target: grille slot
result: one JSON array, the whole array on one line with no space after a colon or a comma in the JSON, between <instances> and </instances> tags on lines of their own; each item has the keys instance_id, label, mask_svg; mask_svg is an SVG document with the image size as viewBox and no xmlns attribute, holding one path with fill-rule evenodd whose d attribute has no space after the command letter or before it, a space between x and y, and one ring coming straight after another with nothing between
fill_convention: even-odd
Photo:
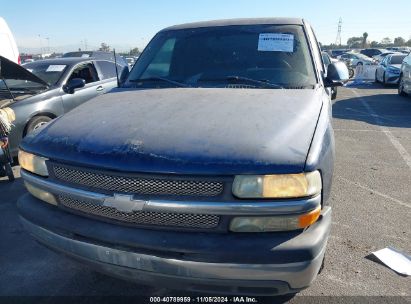
<instances>
[{"instance_id":1,"label":"grille slot","mask_svg":"<svg viewBox=\"0 0 411 304\"><path fill-rule=\"evenodd\" d=\"M163 226L202 229L210 229L215 228L218 226L220 218L218 215L198 214L163 213L155 212L135 211L131 213L121 212L114 208L99 205L88 202L75 199L65 196L60 195L59 200L60 204L67 208L79 211L85 213L98 216L112 219L131 224L148 225Z\"/></svg>"},{"instance_id":2,"label":"grille slot","mask_svg":"<svg viewBox=\"0 0 411 304\"><path fill-rule=\"evenodd\" d=\"M149 195L164 195L187 196L216 196L222 193L223 189L223 182L191 180L177 180L133 177L112 175L97 173L57 166L53 167L55 177L60 180L76 184L95 188L109 191Z\"/></svg>"}]
</instances>

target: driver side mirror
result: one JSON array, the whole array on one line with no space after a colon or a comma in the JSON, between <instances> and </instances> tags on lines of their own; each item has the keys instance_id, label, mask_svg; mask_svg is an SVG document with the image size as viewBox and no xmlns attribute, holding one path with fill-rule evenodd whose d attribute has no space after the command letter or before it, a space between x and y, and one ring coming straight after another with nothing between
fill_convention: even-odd
<instances>
[{"instance_id":1,"label":"driver side mirror","mask_svg":"<svg viewBox=\"0 0 411 304\"><path fill-rule=\"evenodd\" d=\"M84 79L78 78L73 78L63 86L64 93L65 92L69 94L74 94L75 90L76 89L84 87L86 83Z\"/></svg>"},{"instance_id":2,"label":"driver side mirror","mask_svg":"<svg viewBox=\"0 0 411 304\"><path fill-rule=\"evenodd\" d=\"M347 67L345 63L341 62L334 62L336 63L331 63L328 67L327 71L327 75L325 79L324 80L325 87L334 87L341 86L346 82L349 80L349 72Z\"/></svg>"}]
</instances>

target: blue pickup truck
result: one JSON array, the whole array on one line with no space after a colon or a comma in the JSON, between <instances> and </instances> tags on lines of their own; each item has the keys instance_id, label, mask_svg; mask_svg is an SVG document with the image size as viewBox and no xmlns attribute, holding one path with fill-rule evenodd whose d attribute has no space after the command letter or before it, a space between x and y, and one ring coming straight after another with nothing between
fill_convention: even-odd
<instances>
[{"instance_id":1,"label":"blue pickup truck","mask_svg":"<svg viewBox=\"0 0 411 304\"><path fill-rule=\"evenodd\" d=\"M325 68L314 32L309 24L302 19L273 18L225 20L179 25L162 30L151 40L124 83L107 94L97 97L28 135L20 146L19 158L22 176L28 191L18 202L21 221L31 235L46 246L101 271L118 277L158 286L204 292L264 295L295 293L309 286L321 269L331 225L331 207L329 202L334 162L334 140L331 117L330 87L341 86L349 77L344 63L331 63Z\"/></svg>"}]
</instances>

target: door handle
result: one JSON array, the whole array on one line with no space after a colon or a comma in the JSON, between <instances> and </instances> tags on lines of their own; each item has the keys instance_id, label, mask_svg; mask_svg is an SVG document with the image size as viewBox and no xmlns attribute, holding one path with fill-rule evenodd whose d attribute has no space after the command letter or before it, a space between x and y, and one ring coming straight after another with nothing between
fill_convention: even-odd
<instances>
[{"instance_id":1,"label":"door handle","mask_svg":"<svg viewBox=\"0 0 411 304\"><path fill-rule=\"evenodd\" d=\"M98 86L96 89L96 91L103 91L104 89L104 87L102 86Z\"/></svg>"}]
</instances>

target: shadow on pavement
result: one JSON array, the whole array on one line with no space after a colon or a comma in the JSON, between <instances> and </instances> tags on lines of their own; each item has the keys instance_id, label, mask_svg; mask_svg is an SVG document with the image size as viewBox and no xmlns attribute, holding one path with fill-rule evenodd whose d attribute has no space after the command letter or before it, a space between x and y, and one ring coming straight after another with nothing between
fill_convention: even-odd
<instances>
[{"instance_id":1,"label":"shadow on pavement","mask_svg":"<svg viewBox=\"0 0 411 304\"><path fill-rule=\"evenodd\" d=\"M375 95L356 97L336 101L333 105L333 117L340 119L353 120L365 122L373 125L402 128L411 128L411 97L403 97L393 94L380 94ZM375 113L370 113L369 108L374 112Z\"/></svg>"},{"instance_id":2,"label":"shadow on pavement","mask_svg":"<svg viewBox=\"0 0 411 304\"><path fill-rule=\"evenodd\" d=\"M385 89L390 90L398 88L398 85L396 84L388 84L384 86L384 85L380 83L376 83L373 81L364 81L360 82L350 81L344 87L350 88L361 89L374 89L372 88L379 89Z\"/></svg>"}]
</instances>

